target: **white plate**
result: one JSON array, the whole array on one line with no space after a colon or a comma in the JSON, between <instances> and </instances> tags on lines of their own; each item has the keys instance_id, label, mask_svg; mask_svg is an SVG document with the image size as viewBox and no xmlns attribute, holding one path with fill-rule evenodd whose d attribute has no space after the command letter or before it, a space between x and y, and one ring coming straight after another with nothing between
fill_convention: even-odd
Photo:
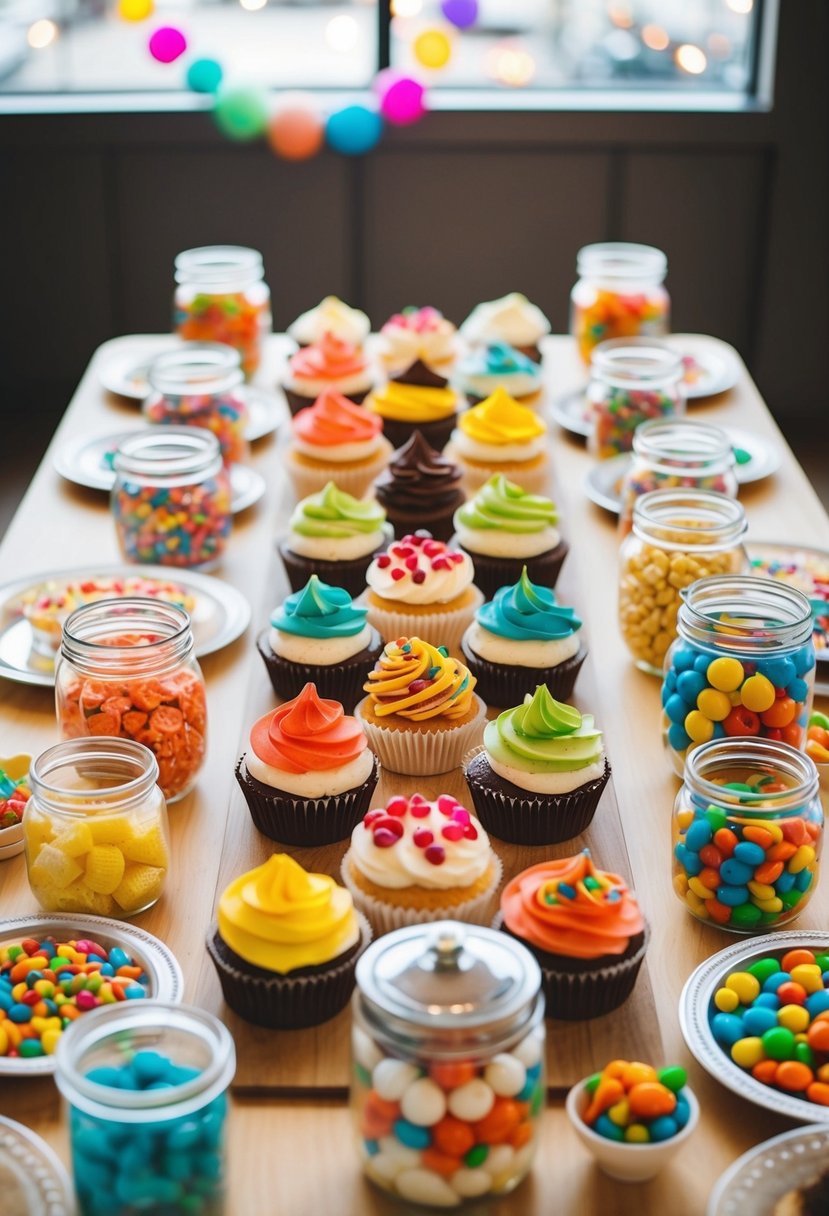
<instances>
[{"instance_id":1,"label":"white plate","mask_svg":"<svg viewBox=\"0 0 829 1216\"><path fill-rule=\"evenodd\" d=\"M672 334L663 340L685 358L694 361L690 369L686 367L686 394L689 401L694 401L724 392L733 387L740 378L741 364L739 355L731 345L713 336L701 334Z\"/></svg>"},{"instance_id":2,"label":"white plate","mask_svg":"<svg viewBox=\"0 0 829 1216\"><path fill-rule=\"evenodd\" d=\"M813 547L750 539L746 544L749 560L761 558L795 563L802 567L806 561L815 560L820 564L819 569L829 571L829 551ZM827 645L816 652L817 665L815 692L824 695L829 695L829 637L826 637ZM814 598L815 583L805 568L800 576L785 580L802 591L810 598ZM760 571L762 577L774 577L774 575Z\"/></svg>"},{"instance_id":3,"label":"white plate","mask_svg":"<svg viewBox=\"0 0 829 1216\"><path fill-rule=\"evenodd\" d=\"M549 414L561 427L569 432L587 438L591 432L592 426L585 416L585 386L572 390L563 396L553 400L548 407Z\"/></svg>"},{"instance_id":4,"label":"white plate","mask_svg":"<svg viewBox=\"0 0 829 1216\"><path fill-rule=\"evenodd\" d=\"M183 1000L184 981L179 962L164 943L140 927L108 918L57 913L0 919L0 943L51 936L60 941L68 936L74 939L87 937L108 948L119 946L141 965L149 980L147 994L157 1000L179 1003ZM29 1059L0 1057L0 1075L23 1076L42 1075L54 1072L54 1057L46 1056Z\"/></svg>"},{"instance_id":5,"label":"white plate","mask_svg":"<svg viewBox=\"0 0 829 1216\"><path fill-rule=\"evenodd\" d=\"M197 657L202 657L221 649L240 636L250 623L251 609L247 599L233 587L220 579L199 573L152 565L119 564L115 565L73 567L20 578L0 586L0 676L21 683L49 687L54 685L54 662L32 651L32 632L30 624L19 612L19 600L26 592L49 582L66 583L75 581L136 576L179 584L195 597L196 602L191 616Z\"/></svg>"},{"instance_id":6,"label":"white plate","mask_svg":"<svg viewBox=\"0 0 829 1216\"><path fill-rule=\"evenodd\" d=\"M25 1210L30 1216L74 1216L76 1209L70 1180L62 1163L48 1144L29 1128L7 1117L0 1116L0 1168L12 1176L12 1194L16 1200L19 1194L25 1199Z\"/></svg>"},{"instance_id":7,"label":"white plate","mask_svg":"<svg viewBox=\"0 0 829 1216\"><path fill-rule=\"evenodd\" d=\"M734 1063L729 1054L715 1041L710 1025L709 1016L714 994L732 972L743 970L754 962L765 956L782 957L788 950L801 947L822 952L829 950L829 931L792 930L741 940L711 956L694 971L684 986L679 1003L679 1022L685 1042L696 1059L711 1076L738 1096L766 1109L800 1122L829 1123L829 1109L763 1084Z\"/></svg>"},{"instance_id":8,"label":"white plate","mask_svg":"<svg viewBox=\"0 0 829 1216\"><path fill-rule=\"evenodd\" d=\"M772 1216L777 1202L789 1191L809 1185L829 1167L829 1128L818 1123L789 1131L765 1141L749 1150L729 1167L716 1183L709 1200L706 1216Z\"/></svg>"}]
</instances>

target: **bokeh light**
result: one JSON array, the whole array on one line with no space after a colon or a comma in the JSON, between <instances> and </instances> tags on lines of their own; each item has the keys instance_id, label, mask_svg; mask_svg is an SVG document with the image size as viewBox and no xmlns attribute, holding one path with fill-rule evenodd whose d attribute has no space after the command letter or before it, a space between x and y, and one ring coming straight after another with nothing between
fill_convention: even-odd
<instances>
[{"instance_id":1,"label":"bokeh light","mask_svg":"<svg viewBox=\"0 0 829 1216\"><path fill-rule=\"evenodd\" d=\"M707 57L701 48L693 44L683 44L675 51L675 61L681 69L693 75L703 74L707 67Z\"/></svg>"},{"instance_id":2,"label":"bokeh light","mask_svg":"<svg viewBox=\"0 0 829 1216\"><path fill-rule=\"evenodd\" d=\"M43 49L49 46L57 39L59 31L57 25L49 19L41 19L34 22L29 28L27 35L27 42L32 49Z\"/></svg>"}]
</instances>

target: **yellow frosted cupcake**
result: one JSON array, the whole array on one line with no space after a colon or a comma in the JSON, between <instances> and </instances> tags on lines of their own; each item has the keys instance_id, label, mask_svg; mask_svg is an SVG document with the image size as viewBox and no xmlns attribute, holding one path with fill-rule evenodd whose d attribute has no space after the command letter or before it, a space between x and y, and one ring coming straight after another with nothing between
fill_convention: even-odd
<instances>
[{"instance_id":1,"label":"yellow frosted cupcake","mask_svg":"<svg viewBox=\"0 0 829 1216\"><path fill-rule=\"evenodd\" d=\"M403 446L411 437L415 430L419 430L430 447L439 452L444 448L452 432L462 400L457 392L450 386L447 378L418 358L404 371L370 394L365 401L366 408L382 419L384 433L395 449Z\"/></svg>"},{"instance_id":2,"label":"yellow frosted cupcake","mask_svg":"<svg viewBox=\"0 0 829 1216\"><path fill-rule=\"evenodd\" d=\"M549 463L547 425L537 413L516 401L500 386L481 403L461 414L445 454L461 466L467 491L474 492L494 474L502 474L530 493L539 493L546 488Z\"/></svg>"}]
</instances>

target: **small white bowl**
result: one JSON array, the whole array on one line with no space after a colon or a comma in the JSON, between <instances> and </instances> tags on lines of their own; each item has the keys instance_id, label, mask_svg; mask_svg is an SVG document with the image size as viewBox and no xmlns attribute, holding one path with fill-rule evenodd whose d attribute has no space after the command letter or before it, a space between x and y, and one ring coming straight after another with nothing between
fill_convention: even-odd
<instances>
[{"instance_id":1,"label":"small white bowl","mask_svg":"<svg viewBox=\"0 0 829 1216\"><path fill-rule=\"evenodd\" d=\"M583 1121L582 1114L589 1104L589 1096L586 1089L586 1080L582 1080L569 1090L566 1101L567 1114L579 1138L594 1156L600 1169L609 1176L625 1182L641 1182L653 1178L675 1155L694 1131L699 1121L699 1105L695 1096L687 1085L683 1091L690 1108L690 1117L684 1128L668 1140L643 1144L612 1141L598 1134Z\"/></svg>"},{"instance_id":2,"label":"small white bowl","mask_svg":"<svg viewBox=\"0 0 829 1216\"><path fill-rule=\"evenodd\" d=\"M8 859L21 853L24 847L24 826L22 822L0 829L0 861Z\"/></svg>"}]
</instances>

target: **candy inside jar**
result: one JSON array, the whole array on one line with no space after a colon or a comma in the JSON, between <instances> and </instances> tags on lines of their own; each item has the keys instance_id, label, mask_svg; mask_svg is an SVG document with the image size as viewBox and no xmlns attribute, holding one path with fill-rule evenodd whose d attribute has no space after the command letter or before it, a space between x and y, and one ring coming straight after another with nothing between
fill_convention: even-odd
<instances>
[{"instance_id":1,"label":"candy inside jar","mask_svg":"<svg viewBox=\"0 0 829 1216\"><path fill-rule=\"evenodd\" d=\"M261 254L253 249L236 246L211 246L182 251L175 260L174 328L181 337L191 341L221 343L239 352L243 373L249 380L260 364L264 337L271 331L270 291L263 279L264 272Z\"/></svg>"},{"instance_id":2,"label":"candy inside jar","mask_svg":"<svg viewBox=\"0 0 829 1216\"><path fill-rule=\"evenodd\" d=\"M606 459L631 450L635 432L640 425L650 420L661 420L684 413L686 400L681 357L667 345L643 337L604 342L594 350L591 361L591 376L587 391L586 415L592 426L588 439L588 448L598 459Z\"/></svg>"},{"instance_id":3,"label":"candy inside jar","mask_svg":"<svg viewBox=\"0 0 829 1216\"><path fill-rule=\"evenodd\" d=\"M219 442L224 462L230 464L243 462L249 454L246 432L248 421L248 411L242 387L243 377L238 353L231 346L206 342L189 342L181 347L159 355L150 366L148 377L151 390L142 407L146 418L153 424L202 427L212 432Z\"/></svg>"},{"instance_id":4,"label":"candy inside jar","mask_svg":"<svg viewBox=\"0 0 829 1216\"><path fill-rule=\"evenodd\" d=\"M571 292L570 332L577 341L579 352L585 363L589 363L593 349L605 340L639 337L662 337L670 330L670 298L664 284L667 268L667 257L658 248L632 243L612 242L586 246L579 251L577 262L578 280Z\"/></svg>"}]
</instances>

